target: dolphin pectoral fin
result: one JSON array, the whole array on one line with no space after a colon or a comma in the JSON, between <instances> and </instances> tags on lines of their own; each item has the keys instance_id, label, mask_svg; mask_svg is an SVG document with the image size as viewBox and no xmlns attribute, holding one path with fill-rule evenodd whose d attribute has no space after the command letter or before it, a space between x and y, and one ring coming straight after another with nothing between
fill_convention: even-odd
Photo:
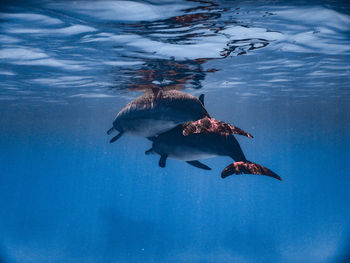
<instances>
[{"instance_id":1,"label":"dolphin pectoral fin","mask_svg":"<svg viewBox=\"0 0 350 263\"><path fill-rule=\"evenodd\" d=\"M159 161L159 166L163 168L166 166L166 160L168 156L169 155L161 155L161 157Z\"/></svg>"},{"instance_id":2,"label":"dolphin pectoral fin","mask_svg":"<svg viewBox=\"0 0 350 263\"><path fill-rule=\"evenodd\" d=\"M119 134L113 137L110 141L110 143L112 143L119 139L123 134L121 131Z\"/></svg>"},{"instance_id":3,"label":"dolphin pectoral fin","mask_svg":"<svg viewBox=\"0 0 350 263\"><path fill-rule=\"evenodd\" d=\"M252 174L263 175L275 178L275 179L282 180L282 178L275 173L269 169L265 167L255 163L247 161L238 161L240 162L235 162L229 165L222 171L221 176L223 178L225 178L230 175L235 174Z\"/></svg>"},{"instance_id":4,"label":"dolphin pectoral fin","mask_svg":"<svg viewBox=\"0 0 350 263\"><path fill-rule=\"evenodd\" d=\"M155 141L156 137L157 136L152 136L154 137L146 137L147 139L153 142Z\"/></svg>"},{"instance_id":5,"label":"dolphin pectoral fin","mask_svg":"<svg viewBox=\"0 0 350 263\"><path fill-rule=\"evenodd\" d=\"M187 163L195 167L206 170L211 170L211 168L197 160L193 160L195 161L187 161Z\"/></svg>"},{"instance_id":6,"label":"dolphin pectoral fin","mask_svg":"<svg viewBox=\"0 0 350 263\"><path fill-rule=\"evenodd\" d=\"M199 99L203 105L204 107L204 99L205 95L203 94L202 93L199 97Z\"/></svg>"},{"instance_id":7,"label":"dolphin pectoral fin","mask_svg":"<svg viewBox=\"0 0 350 263\"><path fill-rule=\"evenodd\" d=\"M149 149L150 150L145 151L146 156L147 155L155 153L154 152L153 147Z\"/></svg>"},{"instance_id":8,"label":"dolphin pectoral fin","mask_svg":"<svg viewBox=\"0 0 350 263\"><path fill-rule=\"evenodd\" d=\"M109 135L115 131L115 128L113 127L111 128L107 131L107 134Z\"/></svg>"}]
</instances>

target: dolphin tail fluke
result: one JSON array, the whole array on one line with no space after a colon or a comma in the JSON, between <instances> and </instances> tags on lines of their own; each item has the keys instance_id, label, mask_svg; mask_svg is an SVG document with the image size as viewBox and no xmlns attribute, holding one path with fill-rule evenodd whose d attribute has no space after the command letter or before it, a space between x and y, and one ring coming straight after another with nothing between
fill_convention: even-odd
<instances>
[{"instance_id":1,"label":"dolphin tail fluke","mask_svg":"<svg viewBox=\"0 0 350 263\"><path fill-rule=\"evenodd\" d=\"M252 174L263 175L275 178L275 179L282 180L282 178L275 173L269 169L265 167L255 163L247 161L241 161L239 162L235 162L229 165L222 171L221 176L223 178L225 178L233 174Z\"/></svg>"},{"instance_id":2,"label":"dolphin tail fluke","mask_svg":"<svg viewBox=\"0 0 350 263\"><path fill-rule=\"evenodd\" d=\"M110 141L110 143L112 143L119 139L123 134L122 132L112 138Z\"/></svg>"}]
</instances>

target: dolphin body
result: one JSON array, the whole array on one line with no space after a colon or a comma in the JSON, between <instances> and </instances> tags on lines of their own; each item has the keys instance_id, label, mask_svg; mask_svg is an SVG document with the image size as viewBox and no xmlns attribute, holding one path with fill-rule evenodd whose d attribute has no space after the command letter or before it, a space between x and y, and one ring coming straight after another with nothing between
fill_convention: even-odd
<instances>
[{"instance_id":1,"label":"dolphin body","mask_svg":"<svg viewBox=\"0 0 350 263\"><path fill-rule=\"evenodd\" d=\"M150 138L167 131L182 123L198 120L209 115L204 107L204 94L197 98L189 94L175 90L164 91L160 89L154 89L150 92L146 92L141 96L132 101L118 113L113 123L113 127L108 130L106 134L110 134L115 131L119 131L119 134L114 137L110 140L111 143L116 141L125 133Z\"/></svg>"},{"instance_id":2,"label":"dolphin body","mask_svg":"<svg viewBox=\"0 0 350 263\"><path fill-rule=\"evenodd\" d=\"M232 134L235 133L252 137L249 133L243 134L240 131L236 132L225 128L229 124L207 117L195 122L190 122L179 125L171 130L159 135L158 137L153 138L152 148L145 152L146 154L155 153L160 154L159 167L165 167L167 158L170 158L184 161L196 167L207 170L211 170L211 168L197 160L219 156L230 156L235 162L226 167L221 173L221 177L224 178L232 174L257 174L269 176L282 181L281 177L270 170L260 165L247 160L237 140Z\"/></svg>"}]
</instances>

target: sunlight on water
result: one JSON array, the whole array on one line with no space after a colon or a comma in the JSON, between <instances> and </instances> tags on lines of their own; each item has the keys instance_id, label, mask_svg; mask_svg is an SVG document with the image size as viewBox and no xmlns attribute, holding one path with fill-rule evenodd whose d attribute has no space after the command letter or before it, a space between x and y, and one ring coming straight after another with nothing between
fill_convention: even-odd
<instances>
[{"instance_id":1,"label":"sunlight on water","mask_svg":"<svg viewBox=\"0 0 350 263\"><path fill-rule=\"evenodd\" d=\"M0 192L1 215L0 220L0 262L240 262L285 262L346 263L349 258L350 236L349 187L350 181L347 165L350 155L350 6L344 1L303 2L299 1L105 1L6 1L0 5Z\"/></svg>"},{"instance_id":2,"label":"sunlight on water","mask_svg":"<svg viewBox=\"0 0 350 263\"><path fill-rule=\"evenodd\" d=\"M319 6L298 7L278 5L271 6L261 5L256 6L206 3L186 2L155 4L149 4L127 1L100 1L97 9L92 1L50 3L46 2L38 9L29 9L25 6L6 6L1 15L2 19L0 37L3 46L0 51L0 59L5 69L0 77L5 82L15 86L24 86L29 89L35 85L48 85L59 88L72 86L71 80L64 81L65 77L81 78L82 84L89 80L87 85L102 88L101 92L108 97L106 87L122 89L127 88L137 88L141 81L134 82L135 73L151 68L172 59L177 61L178 67L174 62L173 70L186 72L194 78L205 79L204 63L210 69L214 62L216 71L225 69L227 63L216 63L211 59L224 58L231 60L238 55L255 55L259 60L249 66L251 73L263 69L271 70L264 63L272 64L276 69L275 74L294 74L294 78L303 77L302 71L312 74L309 79L336 75L347 83L350 68L344 55L349 55L350 47L347 31L350 26L350 17L345 14ZM258 82L268 82L271 88L262 88L270 94L274 88L280 89L280 81L289 82L286 78L264 73L254 77ZM23 95L20 91L4 91L9 98L30 100L31 95ZM164 69L161 65L157 75L161 75L160 83L179 82L178 76L171 77L162 75ZM234 67L235 77L242 76L240 59L228 64ZM77 94L91 93L89 89L81 89L82 85L76 84ZM320 54L328 64L327 68L317 65ZM199 72L186 67L197 62ZM51 93L55 98L63 101L75 94L57 98L57 94ZM194 86L188 78L180 85ZM21 74L21 71L26 71L32 66L32 74ZM331 56L338 54L343 56L335 58ZM146 80L144 84L149 85L151 81ZM290 67L297 69L290 72ZM282 68L280 60L284 60ZM196 81L195 88L200 84ZM295 58L290 62L290 56ZM37 96L34 90L32 96ZM263 77L268 79L257 79Z\"/></svg>"}]
</instances>

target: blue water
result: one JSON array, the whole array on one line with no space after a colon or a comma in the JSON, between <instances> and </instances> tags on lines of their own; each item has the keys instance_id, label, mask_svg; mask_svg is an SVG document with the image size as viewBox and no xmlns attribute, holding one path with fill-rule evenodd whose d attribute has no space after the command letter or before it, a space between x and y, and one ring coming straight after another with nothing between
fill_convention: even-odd
<instances>
[{"instance_id":1,"label":"blue water","mask_svg":"<svg viewBox=\"0 0 350 263\"><path fill-rule=\"evenodd\" d=\"M51 1L3 1L0 6L0 263L39 262L193 262L197 263L230 262L284 262L342 263L350 262L350 177L348 165L350 154L350 6L345 2L261 1ZM247 158L272 169L283 178L281 182L268 177L253 175L233 175L225 179L220 178L221 170L233 161L226 156L203 160L214 170L204 171L169 158L166 168L159 168L157 155L145 156L144 151L150 148L151 142L141 137L125 136L111 145L106 134L116 114L128 103L152 87L175 89L197 96L204 93L206 110L217 119L231 123L253 134L255 139L237 137Z\"/></svg>"}]
</instances>

